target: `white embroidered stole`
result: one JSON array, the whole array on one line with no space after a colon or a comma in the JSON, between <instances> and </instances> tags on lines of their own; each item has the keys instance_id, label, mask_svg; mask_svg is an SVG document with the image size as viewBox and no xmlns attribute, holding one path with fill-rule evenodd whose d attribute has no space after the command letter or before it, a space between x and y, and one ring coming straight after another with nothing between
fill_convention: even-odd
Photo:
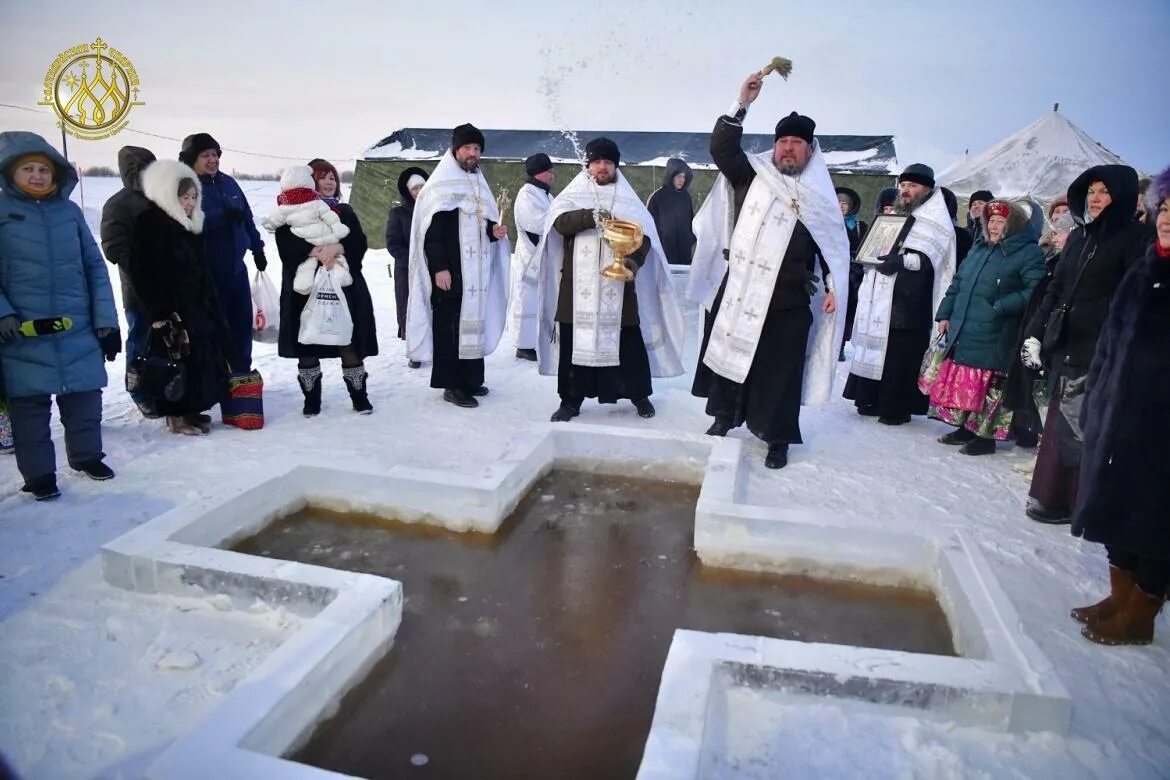
<instances>
[{"instance_id":1,"label":"white embroidered stole","mask_svg":"<svg viewBox=\"0 0 1170 780\"><path fill-rule=\"evenodd\" d=\"M608 243L602 240L600 230L595 228L578 233L575 237L572 262L573 282L573 351L571 360L574 365L590 367L610 367L619 365L620 332L625 288L626 283L603 276L601 271L613 262L614 254Z\"/></svg>"}]
</instances>

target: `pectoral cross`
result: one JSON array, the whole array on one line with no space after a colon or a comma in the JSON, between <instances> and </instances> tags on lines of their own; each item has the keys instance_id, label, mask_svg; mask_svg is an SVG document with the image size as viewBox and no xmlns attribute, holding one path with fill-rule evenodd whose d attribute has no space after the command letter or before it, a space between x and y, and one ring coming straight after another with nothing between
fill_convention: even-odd
<instances>
[{"instance_id":1,"label":"pectoral cross","mask_svg":"<svg viewBox=\"0 0 1170 780\"><path fill-rule=\"evenodd\" d=\"M798 220L801 216L800 206L797 198L793 197L790 204L792 209L798 218Z\"/></svg>"}]
</instances>

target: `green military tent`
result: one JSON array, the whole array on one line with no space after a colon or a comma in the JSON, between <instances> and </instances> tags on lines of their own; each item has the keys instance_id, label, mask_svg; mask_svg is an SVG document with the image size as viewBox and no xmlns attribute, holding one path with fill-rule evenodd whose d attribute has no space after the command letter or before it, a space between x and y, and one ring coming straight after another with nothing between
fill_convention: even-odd
<instances>
[{"instance_id":1,"label":"green military tent","mask_svg":"<svg viewBox=\"0 0 1170 780\"><path fill-rule=\"evenodd\" d=\"M604 135L616 141L622 156L621 171L644 201L662 183L665 163L671 157L683 158L696 172L690 188L697 210L718 175L708 152L709 132L583 131L571 133L549 130L513 130L487 129L481 167L494 190L505 186L513 195L525 181L524 158L543 151L556 163L557 177L553 189L555 194L580 170L581 150L589 139ZM349 201L357 211L373 248L384 248L384 231L388 210L400 200L396 182L401 171L413 165L430 171L448 148L450 129L406 128L392 133L367 149L357 163ZM892 185L898 168L893 136L818 135L835 184L854 188L862 198L862 218L868 220L879 188ZM774 145L771 134L744 134L743 145L746 152L759 152Z\"/></svg>"}]
</instances>

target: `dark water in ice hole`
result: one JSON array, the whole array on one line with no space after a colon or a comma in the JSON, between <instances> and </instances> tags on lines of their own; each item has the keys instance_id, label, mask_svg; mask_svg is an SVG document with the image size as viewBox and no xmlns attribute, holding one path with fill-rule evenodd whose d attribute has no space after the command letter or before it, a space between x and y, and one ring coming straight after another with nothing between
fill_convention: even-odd
<instances>
[{"instance_id":1,"label":"dark water in ice hole","mask_svg":"<svg viewBox=\"0 0 1170 780\"><path fill-rule=\"evenodd\" d=\"M295 760L339 772L374 778L615 779L635 776L649 729L661 674L674 629L683 628L954 655L947 621L932 595L918 591L824 582L803 577L754 574L701 566L692 549L696 486L557 471L538 481L496 535L466 534L311 508L272 525L235 548L243 552L380 575L404 582L404 618L390 652L342 703L339 714L321 726ZM420 753L428 758L422 767L411 763Z\"/></svg>"}]
</instances>

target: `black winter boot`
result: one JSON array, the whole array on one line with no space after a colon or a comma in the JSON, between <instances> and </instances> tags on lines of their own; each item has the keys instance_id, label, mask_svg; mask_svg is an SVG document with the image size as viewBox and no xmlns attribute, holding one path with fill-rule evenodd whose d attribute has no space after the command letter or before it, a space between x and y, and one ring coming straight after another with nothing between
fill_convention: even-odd
<instances>
[{"instance_id":1,"label":"black winter boot","mask_svg":"<svg viewBox=\"0 0 1170 780\"><path fill-rule=\"evenodd\" d=\"M768 451L765 460L765 467L771 469L779 469L785 467L788 461L788 443L774 443L769 445Z\"/></svg>"},{"instance_id":2,"label":"black winter boot","mask_svg":"<svg viewBox=\"0 0 1170 780\"><path fill-rule=\"evenodd\" d=\"M343 378L349 393L353 406L354 411L360 414L367 415L373 413L373 408L368 399L366 385L367 374L362 363L355 366L347 367L343 366Z\"/></svg>"},{"instance_id":3,"label":"black winter boot","mask_svg":"<svg viewBox=\"0 0 1170 780\"><path fill-rule=\"evenodd\" d=\"M303 415L308 418L318 415L321 410L322 386L322 369L318 366L298 368L298 378L304 397Z\"/></svg>"},{"instance_id":4,"label":"black winter boot","mask_svg":"<svg viewBox=\"0 0 1170 780\"><path fill-rule=\"evenodd\" d=\"M31 493L36 501L45 501L57 499L61 494L56 483L55 474L48 474L28 480L22 488L23 492Z\"/></svg>"}]
</instances>

